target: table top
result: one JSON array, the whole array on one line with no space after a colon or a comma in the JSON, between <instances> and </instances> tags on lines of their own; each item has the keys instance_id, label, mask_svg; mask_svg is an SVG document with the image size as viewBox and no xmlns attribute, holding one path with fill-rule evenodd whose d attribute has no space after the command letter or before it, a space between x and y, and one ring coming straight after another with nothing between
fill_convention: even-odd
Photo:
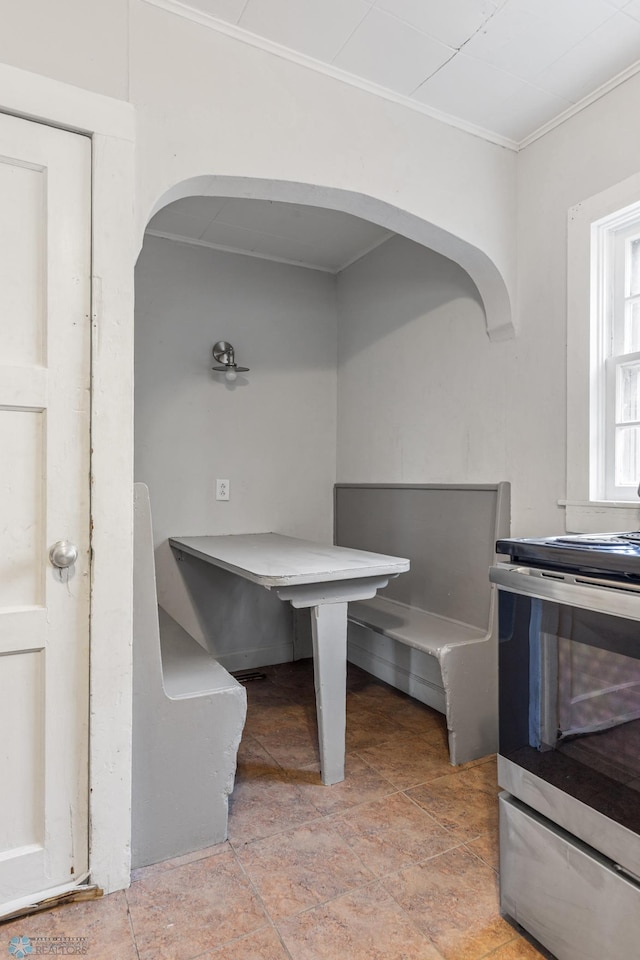
<instances>
[{"instance_id":1,"label":"table top","mask_svg":"<svg viewBox=\"0 0 640 960\"><path fill-rule=\"evenodd\" d=\"M407 559L289 537L273 533L214 536L174 537L169 539L170 546L266 587L329 582L385 575L396 575L409 569L411 562Z\"/></svg>"}]
</instances>

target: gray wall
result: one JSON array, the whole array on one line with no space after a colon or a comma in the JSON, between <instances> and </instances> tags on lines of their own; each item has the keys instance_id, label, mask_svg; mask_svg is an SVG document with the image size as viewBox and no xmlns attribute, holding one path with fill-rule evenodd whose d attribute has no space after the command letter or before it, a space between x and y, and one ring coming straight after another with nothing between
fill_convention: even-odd
<instances>
[{"instance_id":1,"label":"gray wall","mask_svg":"<svg viewBox=\"0 0 640 960\"><path fill-rule=\"evenodd\" d=\"M401 237L393 238L337 276L149 237L144 244L136 276L136 479L149 484L154 521L159 602L231 670L287 659L291 654L291 611L268 593L188 558L177 565L167 543L168 536L269 530L324 540L332 538L332 488L335 481L441 482L493 482L507 478L504 368L513 360L514 344L489 342L479 293L466 273L451 261ZM231 340L251 372L230 388L211 374L211 344L222 336ZM231 501L215 502L215 477L231 479ZM300 651L305 652L303 617Z\"/></svg>"},{"instance_id":2,"label":"gray wall","mask_svg":"<svg viewBox=\"0 0 640 960\"><path fill-rule=\"evenodd\" d=\"M468 275L454 262L397 236L343 272L338 282L339 339L338 396L338 479L342 482L495 482L509 478L509 455L505 425L508 397L505 374L518 349L514 341L491 343L487 336L483 308L477 290Z\"/></svg>"},{"instance_id":3,"label":"gray wall","mask_svg":"<svg viewBox=\"0 0 640 960\"><path fill-rule=\"evenodd\" d=\"M177 564L166 541L169 536L269 531L328 541L332 540L332 489L335 477L336 397L336 318L334 277L325 273L151 237L146 240L136 271L136 479L149 484L153 517L159 601L182 626L213 651L230 670L284 660L291 654L291 610L265 590L235 583L195 560ZM252 369L232 386L211 372L213 342L228 338L236 349L238 362ZM230 502L215 501L215 478L230 479ZM251 594L251 604L238 603L247 591Z\"/></svg>"}]
</instances>

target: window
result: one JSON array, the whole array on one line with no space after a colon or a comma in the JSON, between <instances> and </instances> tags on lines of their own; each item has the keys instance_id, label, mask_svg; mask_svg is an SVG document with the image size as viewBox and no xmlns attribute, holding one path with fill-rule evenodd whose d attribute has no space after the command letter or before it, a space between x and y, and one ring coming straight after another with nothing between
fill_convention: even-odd
<instances>
[{"instance_id":1,"label":"window","mask_svg":"<svg viewBox=\"0 0 640 960\"><path fill-rule=\"evenodd\" d=\"M566 508L565 525L568 532L602 532L640 528L640 499L637 494L640 464L640 174L636 174L571 207L568 212L567 285L567 497L559 503Z\"/></svg>"},{"instance_id":2,"label":"window","mask_svg":"<svg viewBox=\"0 0 640 960\"><path fill-rule=\"evenodd\" d=\"M640 481L640 207L634 205L596 222L592 226L591 384L591 481L590 498L614 501L637 500Z\"/></svg>"}]
</instances>

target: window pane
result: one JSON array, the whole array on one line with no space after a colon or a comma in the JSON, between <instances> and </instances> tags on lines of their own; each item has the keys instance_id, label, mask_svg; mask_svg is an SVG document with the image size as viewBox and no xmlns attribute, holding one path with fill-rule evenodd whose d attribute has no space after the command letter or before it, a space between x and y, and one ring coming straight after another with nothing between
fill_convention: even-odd
<instances>
[{"instance_id":1,"label":"window pane","mask_svg":"<svg viewBox=\"0 0 640 960\"><path fill-rule=\"evenodd\" d=\"M624 343L623 348L623 353L630 353L640 351L640 302L627 303L625 309Z\"/></svg>"},{"instance_id":2,"label":"window pane","mask_svg":"<svg viewBox=\"0 0 640 960\"><path fill-rule=\"evenodd\" d=\"M633 363L622 364L618 367L617 382L617 422L623 423L640 420L640 362Z\"/></svg>"},{"instance_id":3,"label":"window pane","mask_svg":"<svg viewBox=\"0 0 640 960\"><path fill-rule=\"evenodd\" d=\"M637 486L640 479L640 427L623 427L616 430L616 451L615 480L616 486Z\"/></svg>"},{"instance_id":4,"label":"window pane","mask_svg":"<svg viewBox=\"0 0 640 960\"><path fill-rule=\"evenodd\" d=\"M629 295L633 296L640 293L640 238L633 240L629 243L630 258L629 256Z\"/></svg>"}]
</instances>

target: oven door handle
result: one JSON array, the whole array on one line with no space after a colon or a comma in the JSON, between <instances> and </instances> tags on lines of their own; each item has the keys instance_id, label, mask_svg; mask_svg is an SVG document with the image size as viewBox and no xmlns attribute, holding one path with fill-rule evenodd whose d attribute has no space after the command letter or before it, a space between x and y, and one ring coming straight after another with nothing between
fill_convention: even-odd
<instances>
[{"instance_id":1,"label":"oven door handle","mask_svg":"<svg viewBox=\"0 0 640 960\"><path fill-rule=\"evenodd\" d=\"M620 583L574 574L536 569L508 564L496 564L490 568L489 574L491 582L496 584L500 590L539 599L595 611L629 619L640 620L640 586Z\"/></svg>"}]
</instances>

